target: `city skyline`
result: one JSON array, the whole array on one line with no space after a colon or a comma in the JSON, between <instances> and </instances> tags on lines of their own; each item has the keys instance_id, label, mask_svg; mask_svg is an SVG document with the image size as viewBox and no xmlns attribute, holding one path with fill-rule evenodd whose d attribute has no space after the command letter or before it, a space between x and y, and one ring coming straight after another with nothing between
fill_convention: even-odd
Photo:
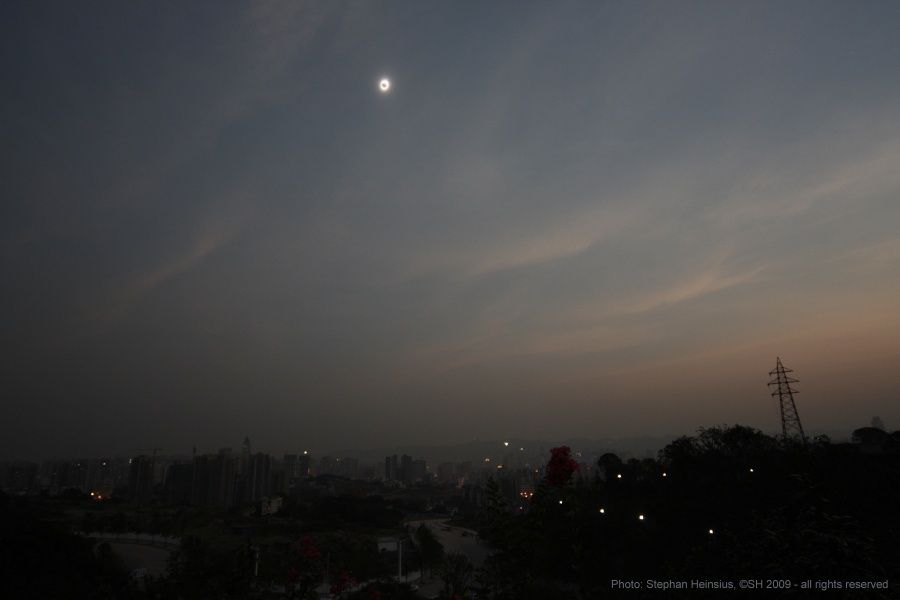
<instances>
[{"instance_id":1,"label":"city skyline","mask_svg":"<svg viewBox=\"0 0 900 600\"><path fill-rule=\"evenodd\" d=\"M4 394L0 457L127 455L134 447L215 448L248 435L274 451L306 446L326 449L455 444L475 439L595 439L692 434L698 427L738 423L775 433L781 426L766 378L779 356L799 379L797 407L807 433L849 431L879 416L893 429L900 420L900 201L900 6L884 3L596 3L560 6L525 3L275 3L265 4L74 6L5 3L0 9L2 148L0 226Z\"/></svg>"}]
</instances>

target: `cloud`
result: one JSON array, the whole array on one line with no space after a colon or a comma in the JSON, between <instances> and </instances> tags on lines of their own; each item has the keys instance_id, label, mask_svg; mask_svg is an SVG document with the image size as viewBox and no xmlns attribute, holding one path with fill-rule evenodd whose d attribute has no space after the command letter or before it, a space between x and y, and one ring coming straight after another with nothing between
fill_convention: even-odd
<instances>
[{"instance_id":1,"label":"cloud","mask_svg":"<svg viewBox=\"0 0 900 600\"><path fill-rule=\"evenodd\" d=\"M730 193L704 211L704 217L712 226L730 229L744 227L749 223L774 220L798 216L830 203L846 210L854 208L858 203L877 199L879 195L900 189L900 139L882 131L864 127L851 136L836 143L815 136L791 147L778 149L764 165L747 165L748 174L739 178ZM862 145L859 138L865 138L867 143Z\"/></svg>"},{"instance_id":2,"label":"cloud","mask_svg":"<svg viewBox=\"0 0 900 600\"><path fill-rule=\"evenodd\" d=\"M611 314L625 316L645 313L669 306L698 299L705 296L734 287L760 281L759 275L767 268L761 266L745 272L734 274L725 273L720 267L714 267L691 277L686 280L635 298L611 310Z\"/></svg>"},{"instance_id":3,"label":"cloud","mask_svg":"<svg viewBox=\"0 0 900 600\"><path fill-rule=\"evenodd\" d=\"M576 257L586 251L598 242L621 233L637 221L642 211L638 207L604 206L583 213L575 212L557 218L557 222L549 224L542 223L516 235L496 231L496 237L478 240L469 247L459 247L426 255L414 264L411 270L413 274L418 275L437 270L447 270L465 278L483 277L506 270L540 266L558 260Z\"/></svg>"},{"instance_id":4,"label":"cloud","mask_svg":"<svg viewBox=\"0 0 900 600\"><path fill-rule=\"evenodd\" d=\"M558 225L537 233L530 237L516 240L489 250L470 263L467 270L470 275L482 275L507 269L539 265L556 260L578 256L599 241L613 234L622 232L637 219L638 211L615 208L603 208L584 215L577 215L566 223Z\"/></svg>"},{"instance_id":5,"label":"cloud","mask_svg":"<svg viewBox=\"0 0 900 600\"><path fill-rule=\"evenodd\" d=\"M113 290L97 301L88 315L88 321L94 325L107 326L127 316L142 299L177 277L201 266L206 260L231 242L240 232L240 222L230 222L220 221L213 224L208 224L197 233L183 250L170 259L159 263L132 277L125 282L117 285Z\"/></svg>"},{"instance_id":6,"label":"cloud","mask_svg":"<svg viewBox=\"0 0 900 600\"><path fill-rule=\"evenodd\" d=\"M187 251L168 262L158 266L151 271L137 278L129 287L128 297L133 301L161 286L173 278L200 265L203 261L230 241L234 236L234 231L227 229L216 228L209 231L203 232L195 238Z\"/></svg>"},{"instance_id":7,"label":"cloud","mask_svg":"<svg viewBox=\"0 0 900 600\"><path fill-rule=\"evenodd\" d=\"M835 258L836 261L848 261L861 262L868 267L875 266L881 267L892 266L900 262L900 238L893 238L862 246Z\"/></svg>"}]
</instances>

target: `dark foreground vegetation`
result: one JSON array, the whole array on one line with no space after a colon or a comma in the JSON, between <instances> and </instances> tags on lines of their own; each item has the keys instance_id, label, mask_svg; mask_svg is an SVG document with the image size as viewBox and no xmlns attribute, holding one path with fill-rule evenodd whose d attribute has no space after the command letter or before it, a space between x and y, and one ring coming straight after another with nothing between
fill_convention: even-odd
<instances>
[{"instance_id":1,"label":"dark foreground vegetation","mask_svg":"<svg viewBox=\"0 0 900 600\"><path fill-rule=\"evenodd\" d=\"M567 477L564 462L535 493L526 513L510 516L495 494L485 517L484 537L497 549L479 574L480 589L487 598L593 598L609 593L611 580L696 580L737 582L742 579L889 581L895 586L900 582L900 517L900 455L896 450L896 434L870 453L862 453L860 444L835 445L822 438L807 446L781 443L749 427L703 429L698 436L678 439L662 450L658 460L620 462L613 454L600 457L598 478L589 480ZM627 596L685 597L716 592L714 590L622 592ZM828 592L833 596L861 597L859 592ZM889 592L873 591L871 597L896 597ZM800 590L790 590L795 598L807 595Z\"/></svg>"},{"instance_id":2,"label":"dark foreground vegetation","mask_svg":"<svg viewBox=\"0 0 900 600\"><path fill-rule=\"evenodd\" d=\"M573 599L609 597L771 597L773 591L716 591L714 583L744 580L822 580L890 582L892 589L828 591L830 598L894 598L900 578L900 455L897 436L860 430L854 444L833 444L822 438L805 445L782 442L753 429L738 426L701 430L697 436L678 439L661 450L657 459L622 461L611 453L602 456L590 473L580 472L566 447L554 449L537 489L510 493L502 481L488 479L481 504L462 519L478 525L480 537L491 553L478 569L465 556L445 550L427 527L405 529L404 517L420 506L375 496L337 497L288 502L278 514L262 520L237 511L226 514L200 510L134 509L99 512L81 497L48 499L0 497L0 578L0 598L157 598L162 599L313 598L380 599L429 597L397 577L396 555L378 551L377 542L404 530L409 544L406 561L435 582L432 598ZM157 531L179 537L182 543L170 554L166 575L135 578L108 544L73 534L72 530L113 529ZM713 589L615 591L612 581L709 581ZM820 597L822 591L793 589L779 594L795 598Z\"/></svg>"}]
</instances>

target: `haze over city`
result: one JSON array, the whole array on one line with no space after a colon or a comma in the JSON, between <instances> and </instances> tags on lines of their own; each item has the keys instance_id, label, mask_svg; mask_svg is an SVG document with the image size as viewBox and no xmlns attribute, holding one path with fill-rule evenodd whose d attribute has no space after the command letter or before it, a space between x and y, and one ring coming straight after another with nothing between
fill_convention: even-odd
<instances>
[{"instance_id":1,"label":"haze over city","mask_svg":"<svg viewBox=\"0 0 900 600\"><path fill-rule=\"evenodd\" d=\"M775 433L781 422L765 383L778 355L799 379L797 405L807 433L849 431L879 415L891 430L900 422L900 46L900 5L893 3L587 3L215 3L101 5L5 3L0 7L0 195L4 416L0 423L0 457L99 456L160 446L168 452L213 451L251 437L260 451L462 443L472 440L602 438L679 435L710 424L739 423Z\"/></svg>"}]
</instances>

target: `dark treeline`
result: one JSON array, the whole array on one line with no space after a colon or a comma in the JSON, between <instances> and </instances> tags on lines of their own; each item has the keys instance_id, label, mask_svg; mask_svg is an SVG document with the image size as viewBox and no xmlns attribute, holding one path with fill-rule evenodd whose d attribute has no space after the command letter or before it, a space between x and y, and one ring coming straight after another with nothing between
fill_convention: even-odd
<instances>
[{"instance_id":1,"label":"dark treeline","mask_svg":"<svg viewBox=\"0 0 900 600\"><path fill-rule=\"evenodd\" d=\"M866 449L863 438L855 444L832 444L823 437L808 445L781 442L754 429L739 426L701 430L698 436L677 439L659 452L659 459L623 462L611 453L600 458L595 479L568 477L565 462L537 489L525 514L512 515L494 485L484 520L483 535L497 549L480 573L481 597L497 599L598 597L609 592L612 579L690 580L791 579L873 581L896 580L900 570L897 508L900 504L900 462L897 434L879 436L880 446ZM662 591L622 591L628 597L660 595ZM695 596L699 590L671 591L666 597Z\"/></svg>"}]
</instances>

